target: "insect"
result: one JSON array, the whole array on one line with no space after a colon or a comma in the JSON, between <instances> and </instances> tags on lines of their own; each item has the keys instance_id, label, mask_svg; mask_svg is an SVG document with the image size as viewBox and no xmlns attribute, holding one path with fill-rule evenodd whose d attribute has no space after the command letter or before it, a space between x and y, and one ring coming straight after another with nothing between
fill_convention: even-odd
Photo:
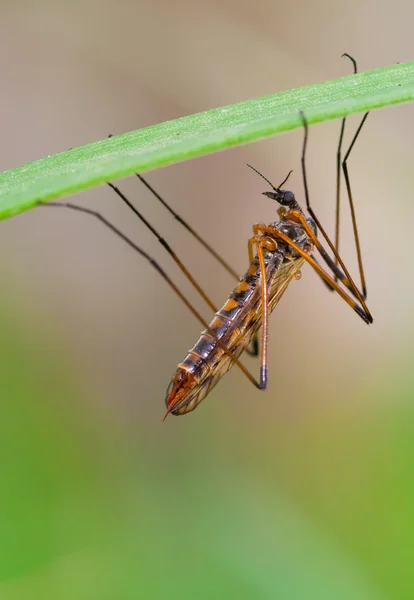
<instances>
[{"instance_id":1,"label":"insect","mask_svg":"<svg viewBox=\"0 0 414 600\"><path fill-rule=\"evenodd\" d=\"M366 304L366 286L347 161L368 115L364 115L343 160L341 158L346 118L342 119L337 155L337 177L335 243L331 242L311 206L306 173L306 152L308 137L308 123L302 111L300 115L304 130L301 164L307 215L292 192L282 188L292 171L277 188L255 168L248 166L265 180L272 190L262 193L280 205L277 211L279 219L268 225L259 224L253 225L253 234L248 242L249 268L240 280L235 272L210 245L175 212L141 175L136 175L174 217L239 281L223 307L219 311L180 260L171 247L114 183L107 183L151 231L211 308L216 313L211 323L207 323L156 261L98 212L69 202L50 203L46 205L64 207L94 216L121 238L152 265L205 328L199 339L178 367L167 389L166 398L167 414L182 415L194 410L230 368L235 364L257 389L266 389L268 380L268 323L269 317L292 279L299 279L302 267L307 261L331 291L336 291L349 306L369 325L373 320ZM361 282L361 290L356 286L339 254L339 218L341 167L344 175L351 214ZM260 376L257 380L238 359L244 350L254 355L259 355L258 331L262 329L260 345ZM314 256L316 250L331 272L324 270ZM325 239L334 258L326 250L317 237L318 232ZM353 62L355 74L358 68L353 58L345 54Z\"/></svg>"}]
</instances>

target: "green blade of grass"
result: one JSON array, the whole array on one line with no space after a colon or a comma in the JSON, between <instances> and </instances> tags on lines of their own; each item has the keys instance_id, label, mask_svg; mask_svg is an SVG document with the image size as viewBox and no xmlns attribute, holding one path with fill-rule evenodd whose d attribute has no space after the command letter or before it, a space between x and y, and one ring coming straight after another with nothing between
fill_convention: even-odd
<instances>
[{"instance_id":1,"label":"green blade of grass","mask_svg":"<svg viewBox=\"0 0 414 600\"><path fill-rule=\"evenodd\" d=\"M39 160L5 172L0 177L0 219L17 214L42 202L58 198L112 180L129 175L263 138L302 126L299 111L303 109L310 124L407 101L414 100L414 62L408 62L251 100L181 118L117 136Z\"/></svg>"}]
</instances>

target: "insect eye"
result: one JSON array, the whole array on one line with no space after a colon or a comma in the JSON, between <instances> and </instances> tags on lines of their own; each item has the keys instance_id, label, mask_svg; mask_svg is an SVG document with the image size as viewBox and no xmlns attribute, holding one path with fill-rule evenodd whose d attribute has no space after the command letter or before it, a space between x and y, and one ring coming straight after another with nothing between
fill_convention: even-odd
<instances>
[{"instance_id":1,"label":"insect eye","mask_svg":"<svg viewBox=\"0 0 414 600\"><path fill-rule=\"evenodd\" d=\"M295 202L295 198L294 194L290 191L282 191L283 197L283 199L280 203L284 205L289 205Z\"/></svg>"}]
</instances>

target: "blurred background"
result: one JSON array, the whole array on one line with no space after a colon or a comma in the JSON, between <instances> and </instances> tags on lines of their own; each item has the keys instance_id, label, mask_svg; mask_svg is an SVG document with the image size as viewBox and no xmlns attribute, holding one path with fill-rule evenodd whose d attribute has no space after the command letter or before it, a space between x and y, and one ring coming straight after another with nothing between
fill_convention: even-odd
<instances>
[{"instance_id":1,"label":"blurred background","mask_svg":"<svg viewBox=\"0 0 414 600\"><path fill-rule=\"evenodd\" d=\"M380 599L413 598L414 516L414 384L413 171L413 105L401 105L372 113L349 161L374 324L368 328L338 297L329 293L309 267L300 282L293 281L270 322L269 390L260 394L234 368L195 413L163 422L165 390L176 367L199 336L200 326L152 269L91 217L39 208L2 223L0 241L0 407L0 600L41 599L225 598L250 599ZM0 33L2 139L0 161L2 170L105 137L219 106L348 74L352 66L340 56L345 51L356 57L361 71L412 59L413 4L403 0L387 5L371 0L344 2L235 2L95 0L21 2L2 2ZM299 160L303 132L296 132L148 173L149 182L242 274L247 266L247 241L254 223L275 220L275 204L262 196L263 182L244 166L249 161L277 184L293 168L289 186L303 200ZM134 178L119 184L168 240L219 306L223 303L234 283L186 234ZM309 181L314 207L328 231L333 231L335 154L340 122L311 127L308 159ZM210 315L158 244L105 186L75 197L81 205L97 208L159 260L208 319ZM343 212L342 255L356 275L356 262L348 211ZM360 120L356 116L348 122L348 138ZM258 363L247 357L245 362L258 374Z\"/></svg>"}]
</instances>

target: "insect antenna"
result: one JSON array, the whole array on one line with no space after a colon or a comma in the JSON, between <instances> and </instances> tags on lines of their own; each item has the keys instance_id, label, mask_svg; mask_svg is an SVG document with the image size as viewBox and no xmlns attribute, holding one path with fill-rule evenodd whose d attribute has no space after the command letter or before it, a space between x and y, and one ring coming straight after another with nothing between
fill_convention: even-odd
<instances>
[{"instance_id":1,"label":"insect antenna","mask_svg":"<svg viewBox=\"0 0 414 600\"><path fill-rule=\"evenodd\" d=\"M251 165L247 163L246 163L248 167L252 169L254 171L261 177L271 186L273 190L277 191L281 190L280 189L286 182L289 178L293 170L290 170L288 174L279 186L275 187L264 175Z\"/></svg>"}]
</instances>

